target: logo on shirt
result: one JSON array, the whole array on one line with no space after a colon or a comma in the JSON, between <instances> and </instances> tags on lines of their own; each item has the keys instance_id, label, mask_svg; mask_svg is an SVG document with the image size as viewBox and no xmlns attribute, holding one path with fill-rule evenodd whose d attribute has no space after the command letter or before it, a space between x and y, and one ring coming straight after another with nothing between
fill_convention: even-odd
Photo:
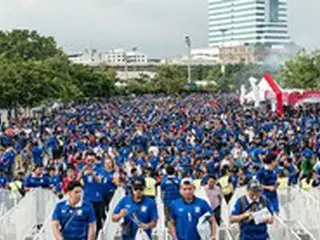
<instances>
[{"instance_id":1,"label":"logo on shirt","mask_svg":"<svg viewBox=\"0 0 320 240\"><path fill-rule=\"evenodd\" d=\"M146 212L147 211L147 207L146 206L142 206L141 208L141 212Z\"/></svg>"},{"instance_id":2,"label":"logo on shirt","mask_svg":"<svg viewBox=\"0 0 320 240\"><path fill-rule=\"evenodd\" d=\"M185 210L183 208L179 208L178 210L179 212L183 212Z\"/></svg>"},{"instance_id":3,"label":"logo on shirt","mask_svg":"<svg viewBox=\"0 0 320 240\"><path fill-rule=\"evenodd\" d=\"M64 214L65 212L66 214L66 210L64 208L61 212Z\"/></svg>"},{"instance_id":4,"label":"logo on shirt","mask_svg":"<svg viewBox=\"0 0 320 240\"><path fill-rule=\"evenodd\" d=\"M93 177L92 176L88 176L88 181L89 183L93 182Z\"/></svg>"},{"instance_id":5,"label":"logo on shirt","mask_svg":"<svg viewBox=\"0 0 320 240\"><path fill-rule=\"evenodd\" d=\"M201 208L199 207L195 207L195 213L200 213L201 212Z\"/></svg>"},{"instance_id":6,"label":"logo on shirt","mask_svg":"<svg viewBox=\"0 0 320 240\"><path fill-rule=\"evenodd\" d=\"M131 206L132 205L129 204L125 205L125 208L130 208Z\"/></svg>"},{"instance_id":7,"label":"logo on shirt","mask_svg":"<svg viewBox=\"0 0 320 240\"><path fill-rule=\"evenodd\" d=\"M80 210L77 211L77 215L80 216L81 216L83 212L81 208Z\"/></svg>"}]
</instances>

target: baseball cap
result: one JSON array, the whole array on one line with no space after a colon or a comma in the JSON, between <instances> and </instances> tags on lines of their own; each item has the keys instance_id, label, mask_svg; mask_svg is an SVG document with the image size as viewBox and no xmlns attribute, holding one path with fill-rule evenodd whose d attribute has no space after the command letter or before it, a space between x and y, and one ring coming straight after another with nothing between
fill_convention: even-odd
<instances>
[{"instance_id":1,"label":"baseball cap","mask_svg":"<svg viewBox=\"0 0 320 240\"><path fill-rule=\"evenodd\" d=\"M194 187L194 183L192 179L190 178L186 178L182 179L182 180L180 184L181 186L184 185L193 185Z\"/></svg>"},{"instance_id":2,"label":"baseball cap","mask_svg":"<svg viewBox=\"0 0 320 240\"><path fill-rule=\"evenodd\" d=\"M258 192L262 191L262 187L261 183L257 180L254 179L250 181L247 186L247 190L251 191Z\"/></svg>"},{"instance_id":3,"label":"baseball cap","mask_svg":"<svg viewBox=\"0 0 320 240\"><path fill-rule=\"evenodd\" d=\"M145 187L145 183L144 179L140 178L137 178L133 180L132 185L133 188L143 188Z\"/></svg>"}]
</instances>

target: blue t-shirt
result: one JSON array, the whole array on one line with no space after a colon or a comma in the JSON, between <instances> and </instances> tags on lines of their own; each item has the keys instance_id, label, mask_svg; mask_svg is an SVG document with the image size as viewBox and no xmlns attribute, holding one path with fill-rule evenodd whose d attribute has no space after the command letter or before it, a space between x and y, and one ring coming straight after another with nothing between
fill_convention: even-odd
<instances>
[{"instance_id":1,"label":"blue t-shirt","mask_svg":"<svg viewBox=\"0 0 320 240\"><path fill-rule=\"evenodd\" d=\"M135 219L136 219L141 223L149 223L152 221L157 221L158 217L157 208L155 201L153 199L146 197L145 196L141 202L134 202L131 196L126 196L119 202L114 211L114 214L119 214L122 209L126 209L128 212L127 216L125 216L124 220L126 225L130 220L133 224L133 228L132 231L131 236L122 236L127 240L133 240L135 236L138 229L138 226L134 220ZM151 230L146 230L146 232L151 239Z\"/></svg>"},{"instance_id":2,"label":"blue t-shirt","mask_svg":"<svg viewBox=\"0 0 320 240\"><path fill-rule=\"evenodd\" d=\"M13 152L12 151L4 153L3 159L2 162L4 169L5 170L9 170L14 165L15 159L16 154Z\"/></svg>"},{"instance_id":3,"label":"blue t-shirt","mask_svg":"<svg viewBox=\"0 0 320 240\"><path fill-rule=\"evenodd\" d=\"M102 202L103 200L102 196L100 192L100 187L101 183L96 182L93 176L89 175L85 173L83 176L84 188L84 199L89 202ZM97 170L94 171L96 175L99 175Z\"/></svg>"},{"instance_id":4,"label":"blue t-shirt","mask_svg":"<svg viewBox=\"0 0 320 240\"><path fill-rule=\"evenodd\" d=\"M31 174L25 179L24 185L25 187L30 188L49 188L50 184L50 181L48 177L44 176L36 177Z\"/></svg>"},{"instance_id":5,"label":"blue t-shirt","mask_svg":"<svg viewBox=\"0 0 320 240\"><path fill-rule=\"evenodd\" d=\"M182 198L180 198L172 202L170 212L170 218L174 220L178 238L180 240L199 240L201 239L197 230L197 226L199 218L203 215L208 212L212 213L212 210L208 203L205 200L195 197L193 201L187 204Z\"/></svg>"},{"instance_id":6,"label":"blue t-shirt","mask_svg":"<svg viewBox=\"0 0 320 240\"><path fill-rule=\"evenodd\" d=\"M33 147L32 149L33 159L35 164L37 165L42 164L42 153L43 151L41 147Z\"/></svg>"},{"instance_id":7,"label":"blue t-shirt","mask_svg":"<svg viewBox=\"0 0 320 240\"><path fill-rule=\"evenodd\" d=\"M48 179L49 178L50 187L52 187L52 189L56 192L61 192L62 188L61 187L61 183L60 178L57 174L56 176L50 177L49 175Z\"/></svg>"},{"instance_id":8,"label":"blue t-shirt","mask_svg":"<svg viewBox=\"0 0 320 240\"><path fill-rule=\"evenodd\" d=\"M261 167L257 173L257 180L259 180L262 185L271 186L275 186L277 182L277 172L275 169L271 170L270 170L265 167ZM273 198L277 197L277 192L275 191L263 190L263 194L268 198Z\"/></svg>"},{"instance_id":9,"label":"blue t-shirt","mask_svg":"<svg viewBox=\"0 0 320 240\"><path fill-rule=\"evenodd\" d=\"M170 205L172 201L178 199L180 196L179 188L181 180L177 177L170 177L170 178L167 176L162 180L160 185L163 195L164 205L168 206L169 205Z\"/></svg>"},{"instance_id":10,"label":"blue t-shirt","mask_svg":"<svg viewBox=\"0 0 320 240\"><path fill-rule=\"evenodd\" d=\"M90 223L94 223L96 220L94 211L92 206L90 203L84 202L80 206L76 207L70 206L66 200L62 200L57 204L53 213L52 220L59 221L62 228L62 235L64 240L87 240L88 231L88 227Z\"/></svg>"},{"instance_id":11,"label":"blue t-shirt","mask_svg":"<svg viewBox=\"0 0 320 240\"><path fill-rule=\"evenodd\" d=\"M102 178L102 181L100 185L100 192L103 196L107 194L112 194L115 190L117 187L113 182L113 177L115 173L115 171L114 170L110 171L106 171L106 170L101 168L98 172L100 177Z\"/></svg>"},{"instance_id":12,"label":"blue t-shirt","mask_svg":"<svg viewBox=\"0 0 320 240\"><path fill-rule=\"evenodd\" d=\"M252 221L242 221L240 224L240 240L267 240L268 238L267 224L263 223L257 225ZM232 211L232 216L237 216L251 209L252 205L252 204L256 204L253 202L249 203L249 202L247 198L245 199L246 203L245 206L241 206L242 202L240 197L236 202ZM261 197L260 200L256 203L259 208L267 207L267 208L272 215L273 215L273 211L270 203L268 199L265 199L266 205L267 206L263 206L259 204L262 202Z\"/></svg>"}]
</instances>

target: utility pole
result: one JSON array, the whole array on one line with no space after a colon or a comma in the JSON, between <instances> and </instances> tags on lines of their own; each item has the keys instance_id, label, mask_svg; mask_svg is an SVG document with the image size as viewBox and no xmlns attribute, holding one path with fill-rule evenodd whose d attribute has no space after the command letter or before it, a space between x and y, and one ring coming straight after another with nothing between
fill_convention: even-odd
<instances>
[{"instance_id":1,"label":"utility pole","mask_svg":"<svg viewBox=\"0 0 320 240\"><path fill-rule=\"evenodd\" d=\"M126 50L124 50L124 54L125 66L125 80L128 81L128 61L127 54Z\"/></svg>"}]
</instances>

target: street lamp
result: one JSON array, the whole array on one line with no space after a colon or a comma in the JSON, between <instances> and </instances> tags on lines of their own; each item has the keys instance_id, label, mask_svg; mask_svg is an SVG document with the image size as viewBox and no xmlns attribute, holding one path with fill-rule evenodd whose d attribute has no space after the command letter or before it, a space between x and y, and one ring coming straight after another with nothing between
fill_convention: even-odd
<instances>
[{"instance_id":1,"label":"street lamp","mask_svg":"<svg viewBox=\"0 0 320 240\"><path fill-rule=\"evenodd\" d=\"M191 83L191 39L189 35L186 35L185 38L185 42L187 46L188 50L188 83Z\"/></svg>"},{"instance_id":2,"label":"street lamp","mask_svg":"<svg viewBox=\"0 0 320 240\"><path fill-rule=\"evenodd\" d=\"M125 68L125 80L128 81L128 59L126 50L124 50L124 54Z\"/></svg>"},{"instance_id":3,"label":"street lamp","mask_svg":"<svg viewBox=\"0 0 320 240\"><path fill-rule=\"evenodd\" d=\"M223 91L227 89L227 82L225 76L225 52L222 52L226 50L224 50L225 44L225 34L227 31L227 29L222 28L221 30L220 28L221 35L222 33L222 43L220 47L221 64L221 71L223 83L222 86L223 84Z\"/></svg>"},{"instance_id":4,"label":"street lamp","mask_svg":"<svg viewBox=\"0 0 320 240\"><path fill-rule=\"evenodd\" d=\"M220 54L222 62L221 68L221 72L223 76L224 78L225 76L225 64L224 57L222 53L223 50L224 52L225 38L225 34L227 31L227 29L223 29L225 28L221 29L220 30L220 31L222 35L222 44L220 50Z\"/></svg>"}]
</instances>

